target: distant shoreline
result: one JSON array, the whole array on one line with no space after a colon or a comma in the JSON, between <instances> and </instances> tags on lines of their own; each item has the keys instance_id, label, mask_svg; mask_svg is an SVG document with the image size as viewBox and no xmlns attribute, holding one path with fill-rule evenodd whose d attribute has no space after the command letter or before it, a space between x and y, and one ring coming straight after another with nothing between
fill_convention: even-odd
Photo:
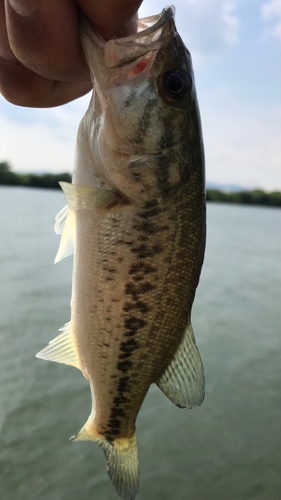
<instances>
[{"instance_id":1,"label":"distant shoreline","mask_svg":"<svg viewBox=\"0 0 281 500\"><path fill-rule=\"evenodd\" d=\"M206 189L206 200L210 202L219 202L239 204L248 205L253 205L275 207L281 207L281 191L266 192L262 190L258 189L246 191L247 190L231 192L222 191L215 189Z\"/></svg>"},{"instance_id":2,"label":"distant shoreline","mask_svg":"<svg viewBox=\"0 0 281 500\"><path fill-rule=\"evenodd\" d=\"M260 189L235 191L224 191L217 189L206 189L206 200L209 202L219 202L249 205L253 205L275 207L281 207L281 191L266 192ZM21 174L13 172L7 162L0 162L0 185L52 189L60 189L59 183L60 181L71 182L72 178L69 173L51 174L52 173L40 174Z\"/></svg>"}]
</instances>

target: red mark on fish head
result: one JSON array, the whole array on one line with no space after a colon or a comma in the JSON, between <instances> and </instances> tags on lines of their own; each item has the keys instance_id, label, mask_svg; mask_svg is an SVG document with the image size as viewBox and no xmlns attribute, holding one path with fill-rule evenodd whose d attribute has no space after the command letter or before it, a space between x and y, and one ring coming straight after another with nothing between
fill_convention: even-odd
<instances>
[{"instance_id":1,"label":"red mark on fish head","mask_svg":"<svg viewBox=\"0 0 281 500\"><path fill-rule=\"evenodd\" d=\"M139 74L142 73L147 66L150 61L152 57L152 54L149 54L146 56L136 64L133 69L129 72L128 77L129 78L130 78Z\"/></svg>"}]
</instances>

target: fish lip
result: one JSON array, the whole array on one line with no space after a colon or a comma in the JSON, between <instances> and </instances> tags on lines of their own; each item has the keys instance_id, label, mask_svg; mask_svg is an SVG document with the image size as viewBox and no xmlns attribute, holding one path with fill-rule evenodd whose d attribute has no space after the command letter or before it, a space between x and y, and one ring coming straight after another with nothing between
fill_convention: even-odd
<instances>
[{"instance_id":1,"label":"fish lip","mask_svg":"<svg viewBox=\"0 0 281 500\"><path fill-rule=\"evenodd\" d=\"M139 19L138 24L139 29L142 25L150 24L152 21L153 25L148 28L145 28L138 31L139 32L135 35L130 35L133 37L140 34L141 33L145 33L145 35L149 34L157 30L162 26L166 24L167 21L171 18L175 19L175 14L176 10L174 5L170 5L170 6L165 7L160 14Z\"/></svg>"},{"instance_id":2,"label":"fish lip","mask_svg":"<svg viewBox=\"0 0 281 500\"><path fill-rule=\"evenodd\" d=\"M162 43L164 38L170 38L176 30L174 21L175 15L175 6L168 6L162 10L160 14L139 19L138 24L138 32L132 35L126 37L110 39L106 42L93 28L89 20L81 14L81 22L82 40L83 34L87 36L95 46L104 53L104 58L105 66L109 68L117 68L128 64L146 54L152 50L157 50ZM118 56L122 50L126 52L125 57L119 59ZM164 28L170 20L172 25L170 30ZM143 28L147 25L153 23L150 27Z\"/></svg>"}]
</instances>

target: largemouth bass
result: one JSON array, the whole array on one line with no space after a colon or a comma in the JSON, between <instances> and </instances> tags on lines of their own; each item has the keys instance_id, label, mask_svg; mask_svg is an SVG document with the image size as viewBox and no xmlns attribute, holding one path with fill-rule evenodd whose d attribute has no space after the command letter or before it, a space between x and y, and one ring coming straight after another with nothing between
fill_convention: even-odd
<instances>
[{"instance_id":1,"label":"largemouth bass","mask_svg":"<svg viewBox=\"0 0 281 500\"><path fill-rule=\"evenodd\" d=\"M151 384L155 382L176 406L191 408L202 403L204 396L204 372L191 325L191 311L203 261L205 242L205 204L204 151L191 57L175 27L174 8L168 7L160 15L139 20L139 33L129 37L104 42L85 20L82 24L82 43L93 83L92 100L79 128L77 142L77 155L72 184L60 183L68 205L57 215L55 230L62 235L56 262L74 251L73 283L71 305L71 321L64 326L62 332L36 357L72 365L80 369L89 382L92 396L92 411L86 423L72 440L93 440L104 450L109 476L122 500L135 500L139 482L135 423L142 403Z\"/></svg>"}]
</instances>

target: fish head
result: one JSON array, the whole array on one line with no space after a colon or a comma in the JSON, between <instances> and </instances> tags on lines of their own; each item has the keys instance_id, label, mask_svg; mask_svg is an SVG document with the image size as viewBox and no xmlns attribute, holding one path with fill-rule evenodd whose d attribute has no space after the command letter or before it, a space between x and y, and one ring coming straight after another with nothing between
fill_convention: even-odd
<instances>
[{"instance_id":1,"label":"fish head","mask_svg":"<svg viewBox=\"0 0 281 500\"><path fill-rule=\"evenodd\" d=\"M124 38L110 40L105 43L87 22L82 23L82 43L94 86L94 97L88 111L95 117L92 122L95 133L91 133L93 151L100 151L100 163L110 162L116 170L110 173L110 179L118 188L120 183L123 189L130 189L133 184L132 177L126 185L125 179L133 165L146 164L148 175L142 175L143 181L139 191L143 192L151 189L155 183L159 185L159 164L165 156L165 163L170 162L169 180L167 185L161 183L163 190L169 191L171 185L180 183L186 169L185 157L198 141L202 144L200 123L191 57L176 29L174 17L174 7L168 7L159 15L140 20L137 34Z\"/></svg>"}]
</instances>

